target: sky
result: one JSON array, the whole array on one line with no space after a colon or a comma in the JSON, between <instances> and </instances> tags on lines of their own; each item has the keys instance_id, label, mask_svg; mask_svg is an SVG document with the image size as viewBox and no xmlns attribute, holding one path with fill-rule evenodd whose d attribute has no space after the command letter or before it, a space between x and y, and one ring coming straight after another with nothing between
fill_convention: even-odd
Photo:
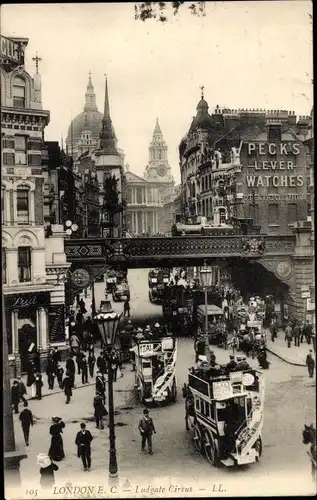
<instances>
[{"instance_id":1,"label":"sky","mask_svg":"<svg viewBox=\"0 0 317 500\"><path fill-rule=\"evenodd\" d=\"M313 104L312 24L309 16L312 12L311 1L284 1L224 2L206 2L206 15L200 18L191 15L186 6L182 6L177 17L171 17L170 22L162 24L153 19L145 22L134 20L134 3L30 4L10 4L1 6L1 31L2 35L30 38L26 53L26 69L32 76L35 71L34 57L37 51L41 59L39 67L42 78L42 106L51 112L50 123L45 131L45 140L60 141L62 136L66 138L71 119L83 110L88 74L91 70L99 111L103 111L105 73L108 79L111 116L118 140L118 146L123 149L132 172L142 175L148 162L148 149L157 116L168 147L168 157L176 182L180 181L178 145L187 132L200 98L200 85L205 87L205 96L211 111L217 104L231 108L259 108L293 110L299 115L309 115Z\"/></svg>"}]
</instances>

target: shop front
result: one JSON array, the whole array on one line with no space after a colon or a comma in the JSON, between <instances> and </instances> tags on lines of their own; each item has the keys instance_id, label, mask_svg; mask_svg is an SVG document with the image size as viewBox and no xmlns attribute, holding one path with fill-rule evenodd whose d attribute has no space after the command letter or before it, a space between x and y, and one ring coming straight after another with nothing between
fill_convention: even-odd
<instances>
[{"instance_id":1,"label":"shop front","mask_svg":"<svg viewBox=\"0 0 317 500\"><path fill-rule=\"evenodd\" d=\"M31 349L39 352L42 364L47 357L47 353L51 343L62 342L65 338L65 332L64 323L65 315L65 304L51 305L51 294L48 290L43 292L23 292L15 294L9 294L4 296L5 310L5 323L8 338L9 364L12 378L22 373L26 372Z\"/></svg>"}]
</instances>

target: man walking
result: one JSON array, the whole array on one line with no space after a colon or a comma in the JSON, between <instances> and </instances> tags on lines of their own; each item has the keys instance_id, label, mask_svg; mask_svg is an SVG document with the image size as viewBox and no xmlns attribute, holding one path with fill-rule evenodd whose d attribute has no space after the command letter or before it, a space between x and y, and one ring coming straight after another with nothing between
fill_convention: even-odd
<instances>
[{"instance_id":1,"label":"man walking","mask_svg":"<svg viewBox=\"0 0 317 500\"><path fill-rule=\"evenodd\" d=\"M11 388L11 403L13 407L15 414L18 414L19 410L18 407L20 399L20 390L19 385L17 380L14 380L13 385Z\"/></svg>"},{"instance_id":2,"label":"man walking","mask_svg":"<svg viewBox=\"0 0 317 500\"><path fill-rule=\"evenodd\" d=\"M91 351L90 350L88 356L88 360L89 374L92 379L94 376L94 369L96 361L96 359L94 353Z\"/></svg>"},{"instance_id":3,"label":"man walking","mask_svg":"<svg viewBox=\"0 0 317 500\"><path fill-rule=\"evenodd\" d=\"M17 377L18 384L19 388L20 399L24 402L26 402L26 400L24 396L28 393L27 392L25 385L22 380L21 377Z\"/></svg>"},{"instance_id":4,"label":"man walking","mask_svg":"<svg viewBox=\"0 0 317 500\"><path fill-rule=\"evenodd\" d=\"M68 374L68 372L66 372L66 375L63 381L63 385L64 391L66 398L66 404L69 404L72 394L72 387L73 387L71 378L70 377Z\"/></svg>"},{"instance_id":5,"label":"man walking","mask_svg":"<svg viewBox=\"0 0 317 500\"><path fill-rule=\"evenodd\" d=\"M31 424L32 426L34 425L33 416L31 410L29 410L27 401L25 401L24 404L24 408L21 412L19 416L19 419L21 422L22 429L25 441L26 446L29 446L29 433Z\"/></svg>"},{"instance_id":6,"label":"man walking","mask_svg":"<svg viewBox=\"0 0 317 500\"><path fill-rule=\"evenodd\" d=\"M103 396L97 392L93 402L94 410L94 415L96 423L96 428L99 428L99 424L101 429L104 429L103 418L103 417L108 415L108 413L104 405Z\"/></svg>"},{"instance_id":7,"label":"man walking","mask_svg":"<svg viewBox=\"0 0 317 500\"><path fill-rule=\"evenodd\" d=\"M68 373L71 380L72 386L74 388L75 376L76 367L75 369L75 363L71 356L70 355L66 362L66 373Z\"/></svg>"},{"instance_id":8,"label":"man walking","mask_svg":"<svg viewBox=\"0 0 317 500\"><path fill-rule=\"evenodd\" d=\"M80 344L78 336L75 334L73 334L70 338L70 342L71 352L73 353L77 353L79 349L79 344Z\"/></svg>"},{"instance_id":9,"label":"man walking","mask_svg":"<svg viewBox=\"0 0 317 500\"><path fill-rule=\"evenodd\" d=\"M294 327L293 331L294 333L294 345L299 347L300 345L301 328L298 322L297 322Z\"/></svg>"},{"instance_id":10,"label":"man walking","mask_svg":"<svg viewBox=\"0 0 317 500\"><path fill-rule=\"evenodd\" d=\"M57 380L59 385L59 388L62 389L63 387L63 380L64 370L60 364L57 364L56 371Z\"/></svg>"},{"instance_id":11,"label":"man walking","mask_svg":"<svg viewBox=\"0 0 317 500\"><path fill-rule=\"evenodd\" d=\"M144 408L143 412L143 416L139 423L139 424L138 428L141 435L142 440L141 443L141 450L145 452L145 447L147 441L148 444L149 455L153 455L152 448L152 437L153 431L156 435L156 432L153 421L151 417L149 417L149 410Z\"/></svg>"},{"instance_id":12,"label":"man walking","mask_svg":"<svg viewBox=\"0 0 317 500\"><path fill-rule=\"evenodd\" d=\"M97 359L97 367L98 369L101 373L103 376L107 371L107 365L105 357L103 352L101 352Z\"/></svg>"},{"instance_id":13,"label":"man walking","mask_svg":"<svg viewBox=\"0 0 317 500\"><path fill-rule=\"evenodd\" d=\"M81 370L82 378L82 384L84 384L88 383L88 367L86 357L83 353L80 366Z\"/></svg>"},{"instance_id":14,"label":"man walking","mask_svg":"<svg viewBox=\"0 0 317 500\"><path fill-rule=\"evenodd\" d=\"M124 315L123 315L125 318L126 314L129 318L130 316L130 304L128 299L126 299L124 303Z\"/></svg>"},{"instance_id":15,"label":"man walking","mask_svg":"<svg viewBox=\"0 0 317 500\"><path fill-rule=\"evenodd\" d=\"M81 430L77 434L75 442L77 446L77 456L82 459L83 466L85 471L91 471L91 442L93 438L89 430L86 429L85 423L80 423Z\"/></svg>"},{"instance_id":16,"label":"man walking","mask_svg":"<svg viewBox=\"0 0 317 500\"><path fill-rule=\"evenodd\" d=\"M306 359L306 364L308 369L308 373L310 378L313 378L314 373L315 363L313 352L313 351L311 348L308 353Z\"/></svg>"},{"instance_id":17,"label":"man walking","mask_svg":"<svg viewBox=\"0 0 317 500\"><path fill-rule=\"evenodd\" d=\"M287 342L288 349L289 347L290 349L293 336L293 329L290 323L286 326L285 333L285 339Z\"/></svg>"},{"instance_id":18,"label":"man walking","mask_svg":"<svg viewBox=\"0 0 317 500\"><path fill-rule=\"evenodd\" d=\"M96 377L96 386L95 384L96 393L98 393L101 395L104 405L105 403L105 392L106 388L104 376L100 373L102 372L97 372Z\"/></svg>"},{"instance_id":19,"label":"man walking","mask_svg":"<svg viewBox=\"0 0 317 500\"><path fill-rule=\"evenodd\" d=\"M49 357L47 361L46 373L47 377L49 390L53 390L54 388L55 372L55 368L54 363L52 357Z\"/></svg>"}]
</instances>

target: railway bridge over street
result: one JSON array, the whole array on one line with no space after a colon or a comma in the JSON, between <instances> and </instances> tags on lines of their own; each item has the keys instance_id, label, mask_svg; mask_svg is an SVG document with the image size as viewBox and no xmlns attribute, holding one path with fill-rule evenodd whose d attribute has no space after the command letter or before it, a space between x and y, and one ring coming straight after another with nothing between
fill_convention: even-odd
<instances>
[{"instance_id":1,"label":"railway bridge over street","mask_svg":"<svg viewBox=\"0 0 317 500\"><path fill-rule=\"evenodd\" d=\"M216 265L233 270L240 270L240 276L253 276L254 280L262 280L271 286L272 293L280 286L284 301L288 305L290 314L303 320L306 309L306 300L303 296L302 287L313 286L313 248L310 241L311 230L304 225L294 229L294 234L288 235L270 235L188 236L121 238L111 238L69 239L65 240L65 250L67 261L71 263L71 282L73 289L80 291L90 285L96 277L104 273L107 268L124 269L158 267L200 266L206 261L208 265Z\"/></svg>"}]
</instances>

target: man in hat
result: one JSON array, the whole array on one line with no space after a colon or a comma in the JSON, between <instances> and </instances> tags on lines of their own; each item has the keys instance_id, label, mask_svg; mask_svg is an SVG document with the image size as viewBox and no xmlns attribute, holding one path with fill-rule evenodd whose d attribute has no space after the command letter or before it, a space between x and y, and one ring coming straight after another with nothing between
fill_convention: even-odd
<instances>
[{"instance_id":1,"label":"man in hat","mask_svg":"<svg viewBox=\"0 0 317 500\"><path fill-rule=\"evenodd\" d=\"M57 377L58 385L59 383L59 388L62 389L63 387L63 380L64 370L62 366L58 363L56 367L56 372L55 372Z\"/></svg>"},{"instance_id":2,"label":"man in hat","mask_svg":"<svg viewBox=\"0 0 317 500\"><path fill-rule=\"evenodd\" d=\"M88 356L87 364L88 363L90 377L93 378L94 376L94 369L96 361L96 359L93 351L89 351Z\"/></svg>"},{"instance_id":3,"label":"man in hat","mask_svg":"<svg viewBox=\"0 0 317 500\"><path fill-rule=\"evenodd\" d=\"M130 316L130 303L128 299L126 299L124 303L124 315L123 315L125 318L126 314L129 318Z\"/></svg>"},{"instance_id":4,"label":"man in hat","mask_svg":"<svg viewBox=\"0 0 317 500\"><path fill-rule=\"evenodd\" d=\"M96 362L98 370L100 371L103 376L106 372L107 374L107 363L103 352L102 350L100 354L98 357Z\"/></svg>"},{"instance_id":5,"label":"man in hat","mask_svg":"<svg viewBox=\"0 0 317 500\"><path fill-rule=\"evenodd\" d=\"M237 365L237 364L234 358L234 355L231 355L229 356L230 360L227 364L225 369L226 371L226 373L231 373L229 372L234 371Z\"/></svg>"},{"instance_id":6,"label":"man in hat","mask_svg":"<svg viewBox=\"0 0 317 500\"><path fill-rule=\"evenodd\" d=\"M309 349L309 352L306 357L306 364L308 371L309 377L312 378L313 378L314 371L315 365L315 361L313 351L312 349Z\"/></svg>"},{"instance_id":7,"label":"man in hat","mask_svg":"<svg viewBox=\"0 0 317 500\"><path fill-rule=\"evenodd\" d=\"M48 382L48 386L50 390L53 390L54 388L55 372L55 368L52 356L52 354L49 355L47 362L46 373Z\"/></svg>"},{"instance_id":8,"label":"man in hat","mask_svg":"<svg viewBox=\"0 0 317 500\"><path fill-rule=\"evenodd\" d=\"M237 357L237 366L235 367L235 371L241 371L250 369L250 366L247 361L246 356L242 356L241 358Z\"/></svg>"},{"instance_id":9,"label":"man in hat","mask_svg":"<svg viewBox=\"0 0 317 500\"><path fill-rule=\"evenodd\" d=\"M43 385L42 376L40 373L36 373L35 378L36 396L37 399L40 400L42 399L42 389Z\"/></svg>"},{"instance_id":10,"label":"man in hat","mask_svg":"<svg viewBox=\"0 0 317 500\"><path fill-rule=\"evenodd\" d=\"M136 340L140 340L144 339L144 335L141 328L140 327L137 329Z\"/></svg>"},{"instance_id":11,"label":"man in hat","mask_svg":"<svg viewBox=\"0 0 317 500\"><path fill-rule=\"evenodd\" d=\"M102 397L103 402L105 405L105 394L106 388L105 379L102 373L101 372L97 372L96 377L96 383L95 385L96 393L99 393Z\"/></svg>"},{"instance_id":12,"label":"man in hat","mask_svg":"<svg viewBox=\"0 0 317 500\"><path fill-rule=\"evenodd\" d=\"M26 446L29 446L29 436L30 426L34 426L33 415L31 411L28 407L28 403L26 400L24 403L24 408L21 412L19 416L19 419L21 422L22 429L25 441Z\"/></svg>"},{"instance_id":13,"label":"man in hat","mask_svg":"<svg viewBox=\"0 0 317 500\"><path fill-rule=\"evenodd\" d=\"M20 396L20 391L19 387L18 382L17 380L14 380L13 385L11 388L11 403L14 409L15 414L17 414L19 413L18 404L19 406Z\"/></svg>"},{"instance_id":14,"label":"man in hat","mask_svg":"<svg viewBox=\"0 0 317 500\"><path fill-rule=\"evenodd\" d=\"M148 447L149 453L151 456L153 454L152 449L152 434L156 432L152 418L149 415L149 410L144 408L143 413L143 417L140 419L138 428L141 435L142 440L141 443L141 450L144 451L145 449L146 442L148 443Z\"/></svg>"},{"instance_id":15,"label":"man in hat","mask_svg":"<svg viewBox=\"0 0 317 500\"><path fill-rule=\"evenodd\" d=\"M75 367L75 363L72 357L72 355L71 355L67 358L65 369L66 367L66 375L67 373L72 383L72 387L74 387L75 377L76 368Z\"/></svg>"},{"instance_id":16,"label":"man in hat","mask_svg":"<svg viewBox=\"0 0 317 500\"><path fill-rule=\"evenodd\" d=\"M64 393L66 397L66 404L69 404L72 394L73 381L72 380L69 375L69 374L68 370L64 379L63 382Z\"/></svg>"},{"instance_id":17,"label":"man in hat","mask_svg":"<svg viewBox=\"0 0 317 500\"><path fill-rule=\"evenodd\" d=\"M91 471L91 442L93 438L89 430L86 429L86 423L80 423L81 430L76 435L75 443L77 446L77 456L82 459L83 466L85 471Z\"/></svg>"},{"instance_id":18,"label":"man in hat","mask_svg":"<svg viewBox=\"0 0 317 500\"><path fill-rule=\"evenodd\" d=\"M82 384L84 384L88 383L88 367L86 358L85 354L82 354L81 363L80 365L82 377Z\"/></svg>"},{"instance_id":19,"label":"man in hat","mask_svg":"<svg viewBox=\"0 0 317 500\"><path fill-rule=\"evenodd\" d=\"M25 397L24 397L27 393L27 391L24 383L23 382L21 376L17 377L18 386L19 386L20 399L24 402L26 401Z\"/></svg>"}]
</instances>

